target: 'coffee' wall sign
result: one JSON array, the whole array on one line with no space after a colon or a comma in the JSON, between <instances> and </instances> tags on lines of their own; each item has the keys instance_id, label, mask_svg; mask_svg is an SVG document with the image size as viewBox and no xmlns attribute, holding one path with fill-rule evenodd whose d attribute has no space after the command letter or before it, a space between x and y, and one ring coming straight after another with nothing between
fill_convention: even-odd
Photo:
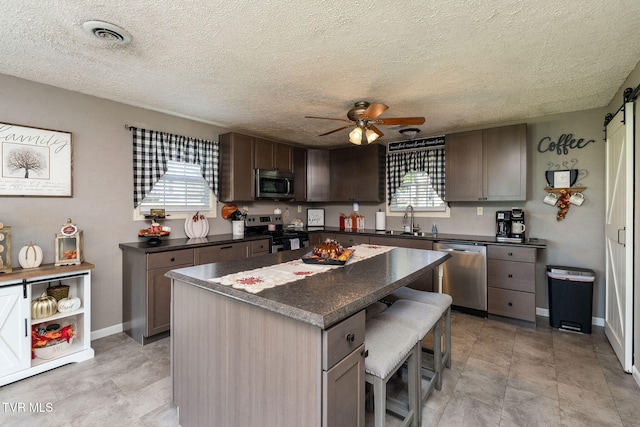
<instances>
[{"instance_id":1,"label":"'coffee' wall sign","mask_svg":"<svg viewBox=\"0 0 640 427\"><path fill-rule=\"evenodd\" d=\"M538 152L542 153L555 151L559 155L567 155L570 149L580 149L584 148L589 144L595 142L595 140L586 140L583 138L575 139L572 134L563 134L559 137L557 142L553 141L550 137L545 137L540 140L537 147Z\"/></svg>"}]
</instances>

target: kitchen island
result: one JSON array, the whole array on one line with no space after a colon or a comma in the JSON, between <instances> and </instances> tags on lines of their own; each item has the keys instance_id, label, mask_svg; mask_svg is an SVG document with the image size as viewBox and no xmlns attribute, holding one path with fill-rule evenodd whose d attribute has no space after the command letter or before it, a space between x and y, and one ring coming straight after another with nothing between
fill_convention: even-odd
<instances>
[{"instance_id":1,"label":"kitchen island","mask_svg":"<svg viewBox=\"0 0 640 427\"><path fill-rule=\"evenodd\" d=\"M449 254L408 248L394 248L377 256L253 294L214 282L209 279L299 259L310 249L283 252L243 260L202 265L170 271L167 276L172 279L172 369L173 399L179 409L180 424L184 427L201 425L250 426L296 426L364 425L364 309L370 304L417 279L448 259Z\"/></svg>"}]
</instances>

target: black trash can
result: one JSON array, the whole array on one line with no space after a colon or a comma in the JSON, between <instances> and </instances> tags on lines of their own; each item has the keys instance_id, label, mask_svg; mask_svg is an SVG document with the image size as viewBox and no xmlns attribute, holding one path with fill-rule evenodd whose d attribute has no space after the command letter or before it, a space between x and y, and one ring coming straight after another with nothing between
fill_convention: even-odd
<instances>
[{"instance_id":1,"label":"black trash can","mask_svg":"<svg viewBox=\"0 0 640 427\"><path fill-rule=\"evenodd\" d=\"M595 274L594 270L573 267L547 265L547 270L549 294L549 311L551 327L591 334L593 288L593 283L595 279Z\"/></svg>"}]
</instances>

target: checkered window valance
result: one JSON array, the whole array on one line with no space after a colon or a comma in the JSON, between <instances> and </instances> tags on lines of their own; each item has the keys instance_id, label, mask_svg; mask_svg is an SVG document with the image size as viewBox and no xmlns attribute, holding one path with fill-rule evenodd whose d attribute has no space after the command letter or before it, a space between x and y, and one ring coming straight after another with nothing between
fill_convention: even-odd
<instances>
[{"instance_id":1,"label":"checkered window valance","mask_svg":"<svg viewBox=\"0 0 640 427\"><path fill-rule=\"evenodd\" d=\"M209 185L214 194L218 195L218 185L219 143L205 140L150 130L129 127L133 136L133 164L134 186L134 208L138 206L157 181L167 172L167 160L196 164L201 165L203 177Z\"/></svg>"},{"instance_id":2,"label":"checkered window valance","mask_svg":"<svg viewBox=\"0 0 640 427\"><path fill-rule=\"evenodd\" d=\"M387 203L390 205L393 196L402 183L403 178L409 171L423 171L428 173L431 179L432 185L439 196L444 200L445 190L445 152L444 147L412 151L391 153L387 154L387 184L388 192Z\"/></svg>"}]
</instances>

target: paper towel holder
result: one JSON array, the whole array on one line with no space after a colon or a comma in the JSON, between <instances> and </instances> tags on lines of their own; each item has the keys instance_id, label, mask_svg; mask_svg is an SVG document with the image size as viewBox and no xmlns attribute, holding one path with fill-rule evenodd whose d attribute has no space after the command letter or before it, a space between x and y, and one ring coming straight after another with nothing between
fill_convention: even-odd
<instances>
[{"instance_id":1,"label":"paper towel holder","mask_svg":"<svg viewBox=\"0 0 640 427\"><path fill-rule=\"evenodd\" d=\"M376 212L376 216L375 227L376 231L384 231L386 228L386 212L382 212L380 208L378 212Z\"/></svg>"}]
</instances>

